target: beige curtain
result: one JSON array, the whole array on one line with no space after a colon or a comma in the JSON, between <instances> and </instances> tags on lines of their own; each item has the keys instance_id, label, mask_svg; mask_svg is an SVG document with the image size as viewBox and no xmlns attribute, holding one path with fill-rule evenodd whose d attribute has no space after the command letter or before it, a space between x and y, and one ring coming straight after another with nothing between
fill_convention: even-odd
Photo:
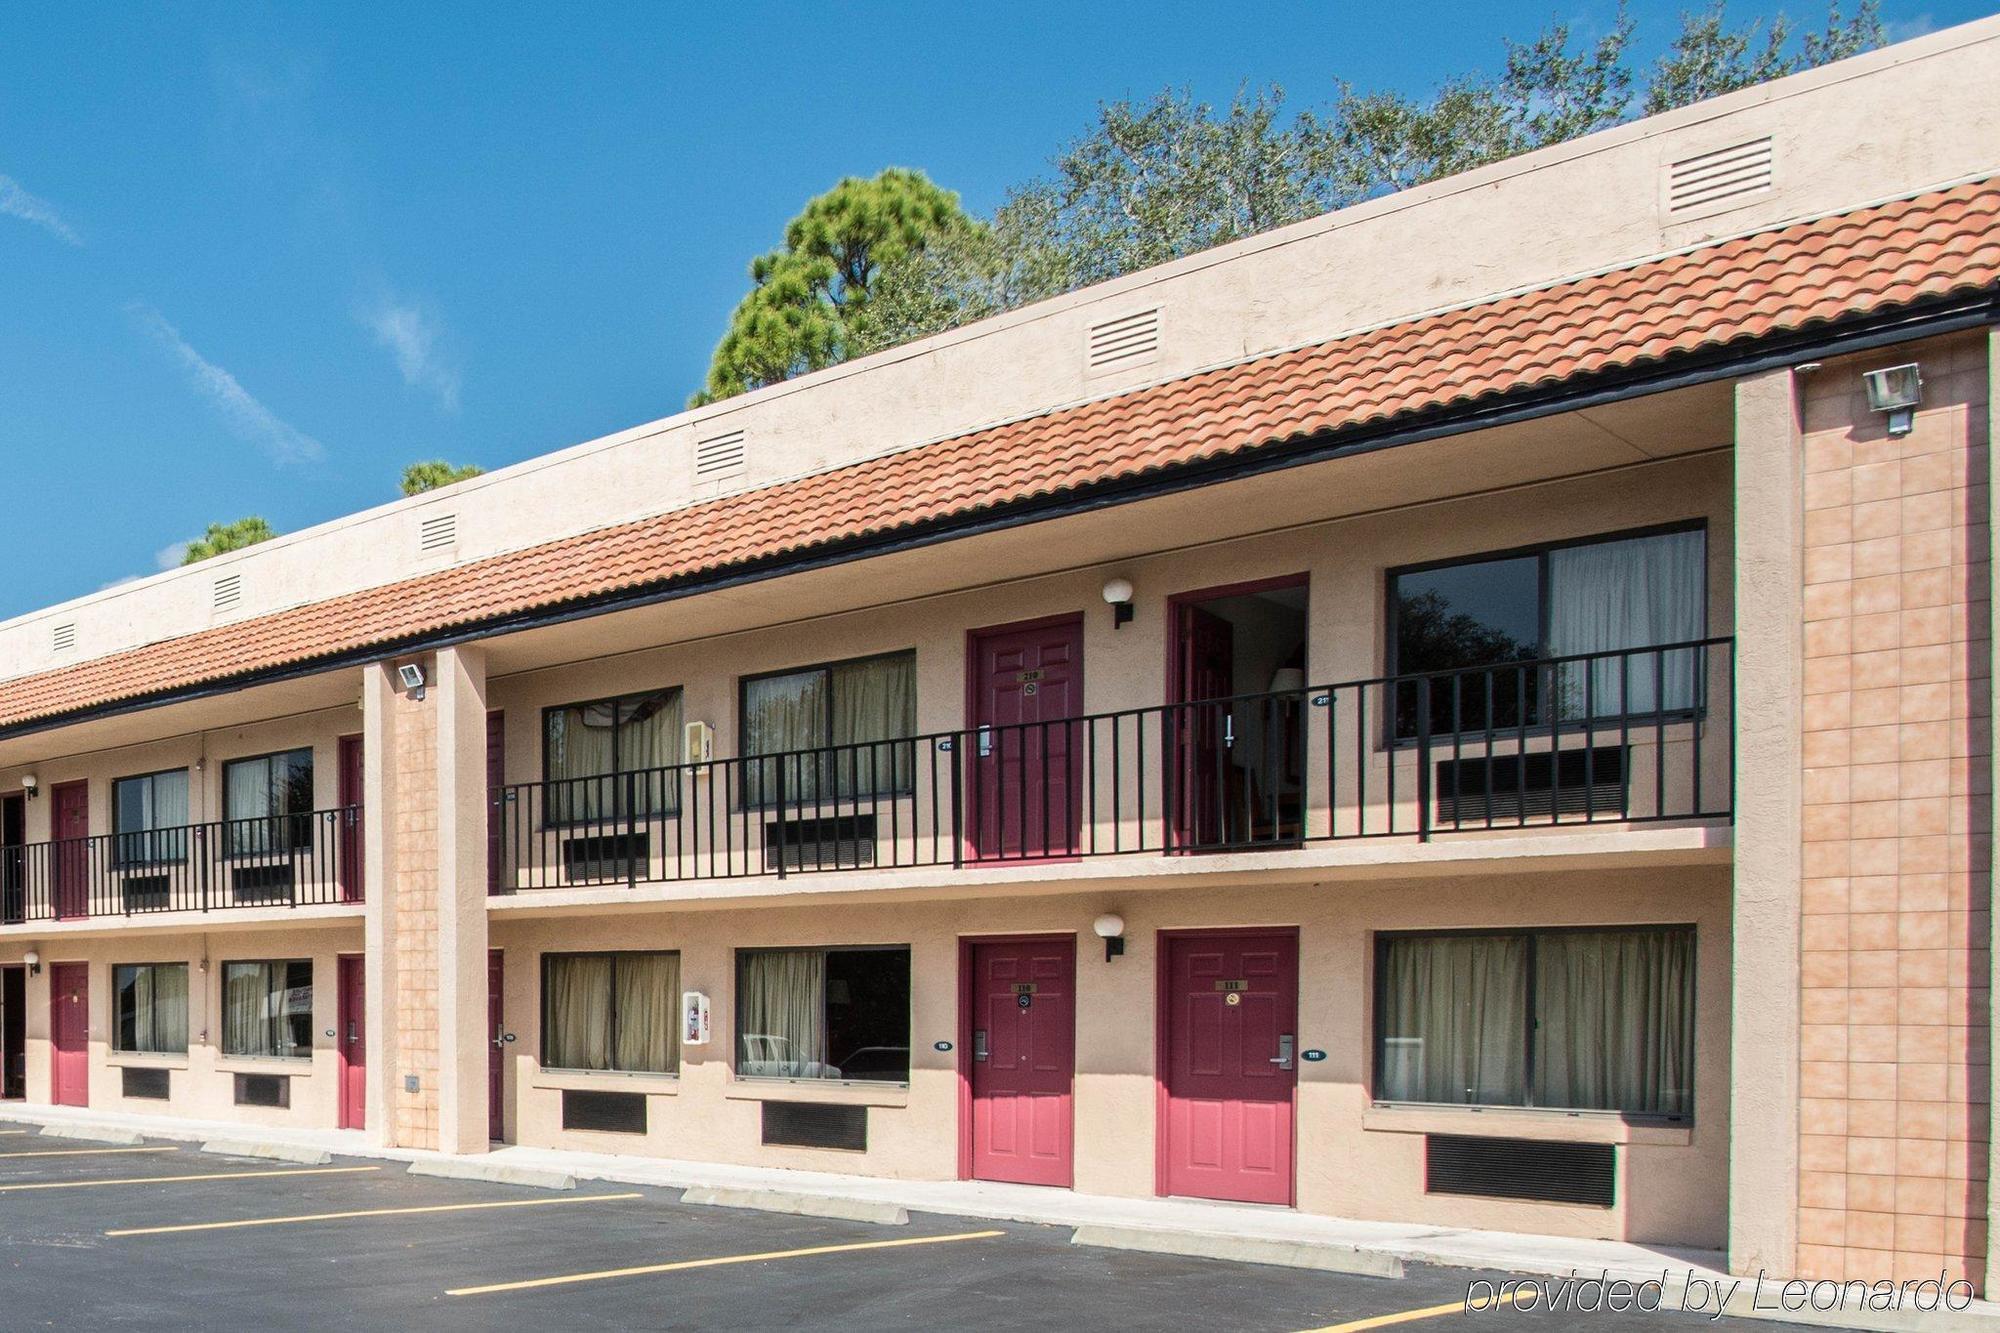
<instances>
[{"instance_id":1,"label":"beige curtain","mask_svg":"<svg viewBox=\"0 0 2000 1333\"><path fill-rule=\"evenodd\" d=\"M620 1071L677 1073L681 1052L678 1013L680 968L677 953L631 953L617 955L614 961L615 1015L615 1040L611 1067Z\"/></svg>"},{"instance_id":2,"label":"beige curtain","mask_svg":"<svg viewBox=\"0 0 2000 1333\"><path fill-rule=\"evenodd\" d=\"M1612 652L1694 640L1703 637L1706 593L1705 533L1693 531L1576 546L1549 553L1548 655L1556 657ZM1626 711L1683 710L1696 706L1700 649L1681 649L1663 653L1636 653L1591 663L1570 663L1557 668L1556 720L1614 717Z\"/></svg>"},{"instance_id":3,"label":"beige curtain","mask_svg":"<svg viewBox=\"0 0 2000 1333\"><path fill-rule=\"evenodd\" d=\"M866 743L898 740L915 734L916 724L914 654L904 654L833 667L829 671L832 705L831 741L836 747L859 746L863 748L837 751L832 758L834 790L844 796L886 795L910 790L914 766L909 745Z\"/></svg>"},{"instance_id":4,"label":"beige curtain","mask_svg":"<svg viewBox=\"0 0 2000 1333\"><path fill-rule=\"evenodd\" d=\"M827 675L815 670L746 681L744 686L743 747L744 756L784 756L787 752L813 749L826 743ZM776 802L781 789L787 805L819 798L816 760L809 756L789 756L745 764L745 800L752 805Z\"/></svg>"},{"instance_id":5,"label":"beige curtain","mask_svg":"<svg viewBox=\"0 0 2000 1333\"><path fill-rule=\"evenodd\" d=\"M1525 1097L1527 939L1523 936L1458 936L1391 939L1384 958L1381 1080L1375 1096L1380 1100L1454 1104L1521 1105Z\"/></svg>"},{"instance_id":6,"label":"beige curtain","mask_svg":"<svg viewBox=\"0 0 2000 1333\"><path fill-rule=\"evenodd\" d=\"M682 761L682 703L680 690L672 690L621 702L617 763L618 771L637 775L632 778L637 813L645 814L670 813L678 808L680 773L671 770Z\"/></svg>"},{"instance_id":7,"label":"beige curtain","mask_svg":"<svg viewBox=\"0 0 2000 1333\"><path fill-rule=\"evenodd\" d=\"M547 818L552 823L576 823L605 817L610 808L608 782L591 780L615 771L616 707L610 702L560 708L547 713L546 780L552 784L547 793Z\"/></svg>"},{"instance_id":8,"label":"beige curtain","mask_svg":"<svg viewBox=\"0 0 2000 1333\"><path fill-rule=\"evenodd\" d=\"M225 967L223 1052L228 1055L303 1058L310 1054L312 992L309 963L300 961L226 963Z\"/></svg>"},{"instance_id":9,"label":"beige curtain","mask_svg":"<svg viewBox=\"0 0 2000 1333\"><path fill-rule=\"evenodd\" d=\"M546 965L548 1031L544 1035L544 1063L546 1068L582 1070L610 1069L613 961L609 955L550 955Z\"/></svg>"},{"instance_id":10,"label":"beige curtain","mask_svg":"<svg viewBox=\"0 0 2000 1333\"><path fill-rule=\"evenodd\" d=\"M1695 938L1692 929L1553 933L1537 939L1535 1104L1561 1108L1614 1110L1637 1114L1685 1115L1691 1113L1693 1091Z\"/></svg>"},{"instance_id":11,"label":"beige curtain","mask_svg":"<svg viewBox=\"0 0 2000 1333\"><path fill-rule=\"evenodd\" d=\"M821 950L762 950L740 953L738 992L738 1076L750 1077L816 1078L840 1076L826 1066L824 997L825 987L825 953Z\"/></svg>"},{"instance_id":12,"label":"beige curtain","mask_svg":"<svg viewBox=\"0 0 2000 1333\"><path fill-rule=\"evenodd\" d=\"M185 1053L187 1049L188 1017L188 970L185 964L134 965L129 972L130 985L119 997L118 1049L142 1053Z\"/></svg>"}]
</instances>

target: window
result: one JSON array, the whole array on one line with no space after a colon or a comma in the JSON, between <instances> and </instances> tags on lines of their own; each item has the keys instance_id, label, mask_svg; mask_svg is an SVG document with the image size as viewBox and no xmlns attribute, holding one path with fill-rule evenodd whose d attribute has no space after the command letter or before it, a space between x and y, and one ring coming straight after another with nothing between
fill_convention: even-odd
<instances>
[{"instance_id":1,"label":"window","mask_svg":"<svg viewBox=\"0 0 2000 1333\"><path fill-rule=\"evenodd\" d=\"M228 853L233 856L284 855L311 845L313 800L313 753L308 747L295 750L230 761L223 766L223 805Z\"/></svg>"},{"instance_id":2,"label":"window","mask_svg":"<svg viewBox=\"0 0 2000 1333\"><path fill-rule=\"evenodd\" d=\"M308 960L226 962L223 971L223 1054L234 1056L307 1059L312 1050L313 1000L312 963Z\"/></svg>"},{"instance_id":3,"label":"window","mask_svg":"<svg viewBox=\"0 0 2000 1333\"><path fill-rule=\"evenodd\" d=\"M175 770L118 779L113 784L115 834L114 860L118 867L151 865L185 860L189 809L187 769Z\"/></svg>"},{"instance_id":4,"label":"window","mask_svg":"<svg viewBox=\"0 0 2000 1333\"><path fill-rule=\"evenodd\" d=\"M744 950L737 952L737 1073L739 1077L907 1082L909 1077L910 955L907 947Z\"/></svg>"},{"instance_id":5,"label":"window","mask_svg":"<svg viewBox=\"0 0 2000 1333\"><path fill-rule=\"evenodd\" d=\"M112 974L115 1014L113 1049L120 1052L185 1054L188 1047L188 969L185 963L115 965Z\"/></svg>"},{"instance_id":6,"label":"window","mask_svg":"<svg viewBox=\"0 0 2000 1333\"><path fill-rule=\"evenodd\" d=\"M742 686L742 753L746 758L764 756L764 762L744 764L745 799L748 804L776 803L781 792L786 803L830 798L908 794L914 790L914 757L909 744L892 744L915 734L915 653L900 653L744 679Z\"/></svg>"},{"instance_id":7,"label":"window","mask_svg":"<svg viewBox=\"0 0 2000 1333\"><path fill-rule=\"evenodd\" d=\"M1645 535L1608 538L1396 572L1389 577L1394 676L1470 672L1431 680L1431 730L1444 733L1692 709L1699 703L1701 650L1626 652L1701 639L1706 633L1706 558L1703 528ZM1407 679L1397 684L1396 724L1399 737L1417 734L1418 684ZM1485 672L1480 667L1618 653L1601 660Z\"/></svg>"},{"instance_id":8,"label":"window","mask_svg":"<svg viewBox=\"0 0 2000 1333\"><path fill-rule=\"evenodd\" d=\"M574 824L635 814L671 813L678 808L679 774L670 770L681 762L682 730L681 690L676 688L545 709L544 772L547 781L546 818L551 824Z\"/></svg>"},{"instance_id":9,"label":"window","mask_svg":"<svg viewBox=\"0 0 2000 1333\"><path fill-rule=\"evenodd\" d=\"M1646 1116L1687 1117L1693 1110L1695 933L1691 926L1383 936L1378 945L1376 1100L1388 1102L1599 1110Z\"/></svg>"},{"instance_id":10,"label":"window","mask_svg":"<svg viewBox=\"0 0 2000 1333\"><path fill-rule=\"evenodd\" d=\"M680 1061L679 1025L680 959L675 952L619 952L605 953L547 954L543 958L543 1067L547 1069L677 1073Z\"/></svg>"}]
</instances>

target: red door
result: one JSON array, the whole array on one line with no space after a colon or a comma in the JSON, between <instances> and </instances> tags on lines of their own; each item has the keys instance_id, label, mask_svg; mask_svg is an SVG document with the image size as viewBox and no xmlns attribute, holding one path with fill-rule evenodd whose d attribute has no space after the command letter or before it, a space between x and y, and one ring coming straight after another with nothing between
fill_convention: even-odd
<instances>
[{"instance_id":1,"label":"red door","mask_svg":"<svg viewBox=\"0 0 2000 1333\"><path fill-rule=\"evenodd\" d=\"M358 902L364 899L364 872L365 860L362 821L364 799L363 738L359 734L339 737L338 764L338 801L341 808L340 823L338 877L342 902Z\"/></svg>"},{"instance_id":2,"label":"red door","mask_svg":"<svg viewBox=\"0 0 2000 1333\"><path fill-rule=\"evenodd\" d=\"M1292 1203L1298 950L1297 933L1286 931L1221 931L1165 937L1162 996L1163 1127L1160 1188L1163 1194L1275 1204Z\"/></svg>"},{"instance_id":3,"label":"red door","mask_svg":"<svg viewBox=\"0 0 2000 1333\"><path fill-rule=\"evenodd\" d=\"M488 883L489 895L500 893L504 862L503 815L505 776L504 712L496 710L487 713L486 740L486 774L488 797L487 837Z\"/></svg>"},{"instance_id":4,"label":"red door","mask_svg":"<svg viewBox=\"0 0 2000 1333\"><path fill-rule=\"evenodd\" d=\"M976 731L972 764L974 853L978 857L1039 857L1076 854L1082 783L1080 738L1075 725L1060 725L1082 713L1082 619L1075 616L979 631L971 634L971 722Z\"/></svg>"},{"instance_id":5,"label":"red door","mask_svg":"<svg viewBox=\"0 0 2000 1333\"><path fill-rule=\"evenodd\" d=\"M83 963L55 963L50 967L50 986L52 1057L51 1099L57 1106L88 1107L88 1017L89 1013L88 965Z\"/></svg>"},{"instance_id":6,"label":"red door","mask_svg":"<svg viewBox=\"0 0 2000 1333\"><path fill-rule=\"evenodd\" d=\"M1226 841L1229 753L1224 738L1225 707L1199 702L1229 698L1234 692L1234 632L1230 623L1198 606L1182 605L1176 630L1178 705L1175 709L1174 826L1176 848L1214 846Z\"/></svg>"},{"instance_id":7,"label":"red door","mask_svg":"<svg viewBox=\"0 0 2000 1333\"><path fill-rule=\"evenodd\" d=\"M1072 1184L1072 1107L1075 1036L1075 940L1070 936L1032 940L979 942L969 945L970 1039L970 1176L975 1179L1068 1187Z\"/></svg>"},{"instance_id":8,"label":"red door","mask_svg":"<svg viewBox=\"0 0 2000 1333\"><path fill-rule=\"evenodd\" d=\"M496 1142L504 1140L504 1054L505 1039L503 998L504 994L504 956L501 950L489 950L489 1058L488 1081L489 1138Z\"/></svg>"},{"instance_id":9,"label":"red door","mask_svg":"<svg viewBox=\"0 0 2000 1333\"><path fill-rule=\"evenodd\" d=\"M366 1125L366 1046L365 959L358 955L341 955L338 959L339 1088L340 1128L363 1129Z\"/></svg>"},{"instance_id":10,"label":"red door","mask_svg":"<svg viewBox=\"0 0 2000 1333\"><path fill-rule=\"evenodd\" d=\"M87 781L56 784L51 791L52 848L56 915L60 920L89 916L90 849Z\"/></svg>"}]
</instances>

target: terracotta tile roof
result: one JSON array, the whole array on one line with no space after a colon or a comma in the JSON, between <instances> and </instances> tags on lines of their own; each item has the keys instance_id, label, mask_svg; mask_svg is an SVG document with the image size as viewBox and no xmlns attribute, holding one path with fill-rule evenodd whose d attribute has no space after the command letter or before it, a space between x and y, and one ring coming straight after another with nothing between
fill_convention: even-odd
<instances>
[{"instance_id":1,"label":"terracotta tile roof","mask_svg":"<svg viewBox=\"0 0 2000 1333\"><path fill-rule=\"evenodd\" d=\"M1986 181L1788 227L1267 357L659 515L0 684L0 728L358 652L559 604L681 579L1076 488L1499 395L1960 292L2000 287L2000 181Z\"/></svg>"}]
</instances>

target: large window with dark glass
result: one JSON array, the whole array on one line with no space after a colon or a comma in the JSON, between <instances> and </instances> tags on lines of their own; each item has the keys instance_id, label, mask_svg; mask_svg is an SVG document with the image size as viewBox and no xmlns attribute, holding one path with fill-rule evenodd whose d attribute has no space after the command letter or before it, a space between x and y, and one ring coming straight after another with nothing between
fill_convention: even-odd
<instances>
[{"instance_id":1,"label":"large window with dark glass","mask_svg":"<svg viewBox=\"0 0 2000 1333\"><path fill-rule=\"evenodd\" d=\"M313 974L311 960L229 961L223 964L223 1054L259 1058L306 1059L311 1057L313 1036Z\"/></svg>"},{"instance_id":2,"label":"large window with dark glass","mask_svg":"<svg viewBox=\"0 0 2000 1333\"><path fill-rule=\"evenodd\" d=\"M913 790L914 758L906 739L916 732L915 653L899 653L747 678L742 683L741 713L746 799L753 804L797 801L906 794Z\"/></svg>"},{"instance_id":3,"label":"large window with dark glass","mask_svg":"<svg viewBox=\"0 0 2000 1333\"><path fill-rule=\"evenodd\" d=\"M909 1077L910 955L907 946L739 950L737 956L737 1076L755 1078L907 1082Z\"/></svg>"},{"instance_id":4,"label":"large window with dark glass","mask_svg":"<svg viewBox=\"0 0 2000 1333\"><path fill-rule=\"evenodd\" d=\"M114 1003L113 1049L120 1052L158 1054L185 1054L188 1048L189 972L186 963L115 964L112 971Z\"/></svg>"},{"instance_id":5,"label":"large window with dark glass","mask_svg":"<svg viewBox=\"0 0 2000 1333\"><path fill-rule=\"evenodd\" d=\"M238 857L285 853L310 845L312 834L310 814L313 808L313 752L309 747L229 761L223 767L223 808L228 852Z\"/></svg>"},{"instance_id":6,"label":"large window with dark glass","mask_svg":"<svg viewBox=\"0 0 2000 1333\"><path fill-rule=\"evenodd\" d=\"M186 856L189 813L188 776L186 768L117 779L113 785L114 829L114 861L120 868L182 861Z\"/></svg>"},{"instance_id":7,"label":"large window with dark glass","mask_svg":"<svg viewBox=\"0 0 2000 1333\"><path fill-rule=\"evenodd\" d=\"M679 687L548 708L544 713L544 758L548 823L573 824L638 815L670 813L677 808L680 776L673 768L682 761L682 701Z\"/></svg>"},{"instance_id":8,"label":"large window with dark glass","mask_svg":"<svg viewBox=\"0 0 2000 1333\"><path fill-rule=\"evenodd\" d=\"M1686 1117L1693 1111L1696 934L1691 926L1388 935L1378 941L1375 1100L1382 1102L1609 1111L1641 1116Z\"/></svg>"},{"instance_id":9,"label":"large window with dark glass","mask_svg":"<svg viewBox=\"0 0 2000 1333\"><path fill-rule=\"evenodd\" d=\"M1421 699L1429 696L1431 731L1443 733L1691 711L1700 705L1702 651L1685 645L1706 635L1706 533L1698 528L1605 538L1391 572L1389 586L1397 735L1417 734Z\"/></svg>"},{"instance_id":10,"label":"large window with dark glass","mask_svg":"<svg viewBox=\"0 0 2000 1333\"><path fill-rule=\"evenodd\" d=\"M677 1073L680 1061L680 961L678 952L632 951L543 955L543 1067L562 1070Z\"/></svg>"}]
</instances>

